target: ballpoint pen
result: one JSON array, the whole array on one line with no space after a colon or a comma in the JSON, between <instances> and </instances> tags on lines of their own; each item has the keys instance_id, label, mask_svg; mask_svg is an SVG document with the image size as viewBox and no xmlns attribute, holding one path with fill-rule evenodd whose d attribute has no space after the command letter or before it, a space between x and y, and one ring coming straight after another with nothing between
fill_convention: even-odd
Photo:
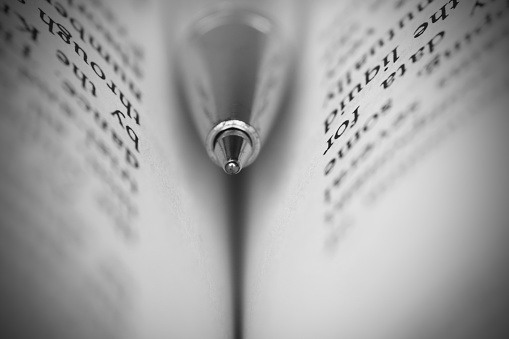
<instances>
[{"instance_id":1,"label":"ballpoint pen","mask_svg":"<svg viewBox=\"0 0 509 339\"><path fill-rule=\"evenodd\" d=\"M288 43L280 33L275 23L268 17L248 8L230 5L217 7L190 25L181 43L179 65L180 79L190 112L210 158L228 174L236 174L255 160L279 109L286 85L291 56Z\"/></svg>"}]
</instances>

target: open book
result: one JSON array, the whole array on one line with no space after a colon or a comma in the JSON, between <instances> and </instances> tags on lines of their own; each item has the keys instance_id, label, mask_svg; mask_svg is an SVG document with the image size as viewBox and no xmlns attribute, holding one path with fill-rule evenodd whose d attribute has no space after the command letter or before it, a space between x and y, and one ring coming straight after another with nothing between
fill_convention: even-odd
<instances>
[{"instance_id":1,"label":"open book","mask_svg":"<svg viewBox=\"0 0 509 339\"><path fill-rule=\"evenodd\" d=\"M505 1L430 0L314 1L294 3L301 10L296 29L298 58L289 98L257 161L233 179L210 162L175 92L174 61L177 22L182 19L186 2L51 0L1 0L0 5L0 262L0 338L141 338L280 338L504 338L508 331L509 141L509 43L509 3Z\"/></svg>"}]
</instances>

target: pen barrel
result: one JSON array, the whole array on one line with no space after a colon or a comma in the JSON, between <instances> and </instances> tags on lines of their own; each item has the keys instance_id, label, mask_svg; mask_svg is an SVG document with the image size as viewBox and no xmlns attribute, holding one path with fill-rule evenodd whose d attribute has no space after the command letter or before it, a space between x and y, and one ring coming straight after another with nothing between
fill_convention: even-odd
<instances>
[{"instance_id":1,"label":"pen barrel","mask_svg":"<svg viewBox=\"0 0 509 339\"><path fill-rule=\"evenodd\" d=\"M250 142L249 152L244 162L244 167L254 161L270 129L281 103L286 85L290 56L288 48L274 23L267 17L245 8L222 7L214 12L210 13L193 24L183 44L180 67L188 105L200 135L206 146L209 155L218 165L222 166L214 146L218 136L227 129L237 129L247 134Z\"/></svg>"}]
</instances>

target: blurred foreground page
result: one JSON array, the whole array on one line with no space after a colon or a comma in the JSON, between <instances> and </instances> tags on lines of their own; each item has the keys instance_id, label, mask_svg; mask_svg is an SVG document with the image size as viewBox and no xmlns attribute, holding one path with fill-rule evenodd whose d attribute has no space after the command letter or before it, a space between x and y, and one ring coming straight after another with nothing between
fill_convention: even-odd
<instances>
[{"instance_id":1,"label":"blurred foreground page","mask_svg":"<svg viewBox=\"0 0 509 339\"><path fill-rule=\"evenodd\" d=\"M160 13L158 4L152 1L0 1L0 155L0 258L1 338L103 339L108 338L227 338L231 336L231 303L227 245L227 218L223 177L203 155L175 104L165 40L172 34L162 29L162 22L173 13Z\"/></svg>"},{"instance_id":2,"label":"blurred foreground page","mask_svg":"<svg viewBox=\"0 0 509 339\"><path fill-rule=\"evenodd\" d=\"M294 98L257 163L251 168L248 188L245 293L245 332L248 339L354 338L358 339L507 337L508 287L509 164L508 61L509 6L507 1L411 1L319 1L311 5L308 36L304 37L303 60Z\"/></svg>"}]
</instances>

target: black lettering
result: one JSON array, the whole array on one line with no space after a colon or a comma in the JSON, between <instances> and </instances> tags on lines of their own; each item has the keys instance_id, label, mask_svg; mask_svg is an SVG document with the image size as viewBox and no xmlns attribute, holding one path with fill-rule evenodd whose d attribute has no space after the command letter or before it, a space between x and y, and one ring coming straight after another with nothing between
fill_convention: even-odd
<instances>
[{"instance_id":1,"label":"black lettering","mask_svg":"<svg viewBox=\"0 0 509 339\"><path fill-rule=\"evenodd\" d=\"M399 77L403 76L404 75L406 71L406 67L405 64L402 64L397 70L389 75L389 77L382 82L381 86L383 86L383 89L386 89L392 85L396 78L397 72L400 71L400 73Z\"/></svg>"},{"instance_id":2,"label":"black lettering","mask_svg":"<svg viewBox=\"0 0 509 339\"><path fill-rule=\"evenodd\" d=\"M459 4L459 0L450 0L449 3L452 3L451 9L455 9L458 4Z\"/></svg>"},{"instance_id":3,"label":"black lettering","mask_svg":"<svg viewBox=\"0 0 509 339\"><path fill-rule=\"evenodd\" d=\"M421 12L430 4L434 1L432 0L426 0L424 1L419 3L417 6L418 11Z\"/></svg>"},{"instance_id":4,"label":"black lettering","mask_svg":"<svg viewBox=\"0 0 509 339\"><path fill-rule=\"evenodd\" d=\"M57 50L56 55L57 53L57 57L65 66L69 66L70 64L69 60L65 54L60 50Z\"/></svg>"},{"instance_id":5,"label":"black lettering","mask_svg":"<svg viewBox=\"0 0 509 339\"><path fill-rule=\"evenodd\" d=\"M390 63L389 57L392 55L392 63L395 63L399 58L397 54L397 47L399 46L396 46L388 55L384 57L383 61L385 69L385 71L388 67L388 66Z\"/></svg>"},{"instance_id":6,"label":"black lettering","mask_svg":"<svg viewBox=\"0 0 509 339\"><path fill-rule=\"evenodd\" d=\"M17 16L21 22L22 26L18 27L21 32L26 32L29 34L32 41L37 41L37 37L39 32L35 27L29 25L26 21L22 16L18 14Z\"/></svg>"},{"instance_id":7,"label":"black lettering","mask_svg":"<svg viewBox=\"0 0 509 339\"><path fill-rule=\"evenodd\" d=\"M107 131L108 127L108 123L104 118L101 113L97 112L99 111L94 110L94 119L96 123L103 131Z\"/></svg>"},{"instance_id":8,"label":"black lettering","mask_svg":"<svg viewBox=\"0 0 509 339\"><path fill-rule=\"evenodd\" d=\"M134 168L139 168L139 163L137 159L133 153L127 148L126 149L126 162Z\"/></svg>"},{"instance_id":9,"label":"black lettering","mask_svg":"<svg viewBox=\"0 0 509 339\"><path fill-rule=\"evenodd\" d=\"M4 3L5 4L1 4L4 6L0 8L0 11L7 15L9 15L10 9L9 5Z\"/></svg>"},{"instance_id":10,"label":"black lettering","mask_svg":"<svg viewBox=\"0 0 509 339\"><path fill-rule=\"evenodd\" d=\"M386 104L383 105L381 109L381 113L384 113L391 108L392 102L392 100L388 100Z\"/></svg>"},{"instance_id":11,"label":"black lettering","mask_svg":"<svg viewBox=\"0 0 509 339\"><path fill-rule=\"evenodd\" d=\"M139 151L139 139L135 132L134 131L130 126L126 126L126 130L129 136L133 142L134 142L136 151L140 152Z\"/></svg>"},{"instance_id":12,"label":"black lettering","mask_svg":"<svg viewBox=\"0 0 509 339\"><path fill-rule=\"evenodd\" d=\"M56 10L62 17L67 18L68 16L66 9L60 3L56 2L54 5L54 6Z\"/></svg>"},{"instance_id":13,"label":"black lettering","mask_svg":"<svg viewBox=\"0 0 509 339\"><path fill-rule=\"evenodd\" d=\"M446 5L448 4L445 4L436 12L430 17L431 21L433 24L440 20L440 19L443 20L448 16L446 9Z\"/></svg>"},{"instance_id":14,"label":"black lettering","mask_svg":"<svg viewBox=\"0 0 509 339\"><path fill-rule=\"evenodd\" d=\"M135 120L138 125L140 124L139 119L139 115L136 109L133 108L129 100L124 96L123 92L119 90L119 95L121 103L122 103L127 110L127 115L131 118ZM134 118L133 116L134 114Z\"/></svg>"},{"instance_id":15,"label":"black lettering","mask_svg":"<svg viewBox=\"0 0 509 339\"><path fill-rule=\"evenodd\" d=\"M117 110L113 112L112 111L111 115L117 116L118 120L119 123L122 128L124 128L123 119L125 119L125 115L119 110Z\"/></svg>"},{"instance_id":16,"label":"black lettering","mask_svg":"<svg viewBox=\"0 0 509 339\"><path fill-rule=\"evenodd\" d=\"M327 148L323 154L324 155L326 154L331 147L333 143L332 139L333 137L332 135L327 141Z\"/></svg>"},{"instance_id":17,"label":"black lettering","mask_svg":"<svg viewBox=\"0 0 509 339\"><path fill-rule=\"evenodd\" d=\"M438 33L428 42L429 52L430 54L434 52L435 48L442 40L446 32L442 31Z\"/></svg>"},{"instance_id":18,"label":"black lettering","mask_svg":"<svg viewBox=\"0 0 509 339\"><path fill-rule=\"evenodd\" d=\"M123 143L122 139L118 136L116 132L112 130L111 136L112 135L113 142L119 147L117 148L121 148L123 147Z\"/></svg>"},{"instance_id":19,"label":"black lettering","mask_svg":"<svg viewBox=\"0 0 509 339\"><path fill-rule=\"evenodd\" d=\"M420 47L413 55L412 54L410 58L412 62L413 63L414 63L418 61L422 58L424 54L424 50L425 46L422 46L424 47Z\"/></svg>"},{"instance_id":20,"label":"black lettering","mask_svg":"<svg viewBox=\"0 0 509 339\"><path fill-rule=\"evenodd\" d=\"M334 135L334 138L335 140L341 137L346 130L349 124L349 120L347 119L339 126ZM341 133L340 131L341 129Z\"/></svg>"},{"instance_id":21,"label":"black lettering","mask_svg":"<svg viewBox=\"0 0 509 339\"><path fill-rule=\"evenodd\" d=\"M367 55L365 54L364 53L361 57L361 59L355 62L355 69L357 69L357 70L361 68L365 63L367 58Z\"/></svg>"},{"instance_id":22,"label":"black lettering","mask_svg":"<svg viewBox=\"0 0 509 339\"><path fill-rule=\"evenodd\" d=\"M339 151L338 153L338 157L341 159L345 157L352 148L353 148L360 138L360 131L356 131L354 134ZM346 145L346 149L345 147Z\"/></svg>"},{"instance_id":23,"label":"black lettering","mask_svg":"<svg viewBox=\"0 0 509 339\"><path fill-rule=\"evenodd\" d=\"M333 159L328 162L325 168L324 173L326 175L328 175L333 168L334 168L336 160L334 157Z\"/></svg>"},{"instance_id":24,"label":"black lettering","mask_svg":"<svg viewBox=\"0 0 509 339\"><path fill-rule=\"evenodd\" d=\"M399 28L404 28L405 26L405 19L409 19L407 20L409 21L413 20L414 16L412 12L408 12L399 22Z\"/></svg>"},{"instance_id":25,"label":"black lettering","mask_svg":"<svg viewBox=\"0 0 509 339\"><path fill-rule=\"evenodd\" d=\"M136 97L138 101L141 101L141 91L137 88L136 87L132 81L129 81L129 88L132 94Z\"/></svg>"},{"instance_id":26,"label":"black lettering","mask_svg":"<svg viewBox=\"0 0 509 339\"><path fill-rule=\"evenodd\" d=\"M428 26L428 24L427 22L423 22L414 32L414 38L418 38L419 37L424 33Z\"/></svg>"},{"instance_id":27,"label":"black lettering","mask_svg":"<svg viewBox=\"0 0 509 339\"><path fill-rule=\"evenodd\" d=\"M59 31L57 34L61 39L61 40L67 44L70 44L70 40L72 37L72 36L68 30L62 25L58 23L57 22L58 29L59 27Z\"/></svg>"},{"instance_id":28,"label":"black lettering","mask_svg":"<svg viewBox=\"0 0 509 339\"><path fill-rule=\"evenodd\" d=\"M82 41L85 42L85 32L84 28L79 21L75 20L74 18L70 18L70 22L73 27L78 33Z\"/></svg>"},{"instance_id":29,"label":"black lettering","mask_svg":"<svg viewBox=\"0 0 509 339\"><path fill-rule=\"evenodd\" d=\"M376 113L372 115L371 115L365 123L363 127L363 132L366 132L370 130L368 129L371 129L373 125L377 122L378 118L378 114Z\"/></svg>"},{"instance_id":30,"label":"black lettering","mask_svg":"<svg viewBox=\"0 0 509 339\"><path fill-rule=\"evenodd\" d=\"M85 51L75 42L74 41L75 48L75 52L79 57L80 55L80 50L82 54L82 58L84 62L88 65L88 57Z\"/></svg>"},{"instance_id":31,"label":"black lettering","mask_svg":"<svg viewBox=\"0 0 509 339\"><path fill-rule=\"evenodd\" d=\"M91 62L91 66L96 75L103 80L107 79L103 71L100 67L100 66L95 63L96 62Z\"/></svg>"},{"instance_id":32,"label":"black lettering","mask_svg":"<svg viewBox=\"0 0 509 339\"><path fill-rule=\"evenodd\" d=\"M106 53L108 52L103 51L103 46L98 43L93 36L90 35L89 38L89 42L90 44L103 59L104 60L109 64L110 62L110 54Z\"/></svg>"},{"instance_id":33,"label":"black lettering","mask_svg":"<svg viewBox=\"0 0 509 339\"><path fill-rule=\"evenodd\" d=\"M107 83L107 87L116 95L117 94L116 91L117 87L115 83L111 80L110 79L110 83Z\"/></svg>"},{"instance_id":34,"label":"black lettering","mask_svg":"<svg viewBox=\"0 0 509 339\"><path fill-rule=\"evenodd\" d=\"M365 83L366 85L374 79L377 75L381 66L378 65L371 69L368 68L365 73Z\"/></svg>"},{"instance_id":35,"label":"black lettering","mask_svg":"<svg viewBox=\"0 0 509 339\"><path fill-rule=\"evenodd\" d=\"M325 127L325 133L327 133L329 131L331 123L333 122L338 112L337 108L330 113L324 123Z\"/></svg>"},{"instance_id":36,"label":"black lettering","mask_svg":"<svg viewBox=\"0 0 509 339\"><path fill-rule=\"evenodd\" d=\"M86 92L87 88L87 84L90 84L91 88L90 89L91 94L95 97L97 96L96 93L96 88L92 81L90 81L84 73L74 64L73 65L73 71L75 75L81 82L82 87Z\"/></svg>"},{"instance_id":37,"label":"black lettering","mask_svg":"<svg viewBox=\"0 0 509 339\"><path fill-rule=\"evenodd\" d=\"M45 23L48 27L48 31L53 35L54 35L53 29L55 22L48 16L39 8L40 16L40 18L44 24Z\"/></svg>"},{"instance_id":38,"label":"black lettering","mask_svg":"<svg viewBox=\"0 0 509 339\"><path fill-rule=\"evenodd\" d=\"M358 119L359 115L359 106L357 106L355 110L351 113L354 115L354 119L352 125L351 124L350 128L353 128L355 125Z\"/></svg>"},{"instance_id":39,"label":"black lettering","mask_svg":"<svg viewBox=\"0 0 509 339\"><path fill-rule=\"evenodd\" d=\"M355 97L356 92L359 93L363 88L359 82L349 93L348 96L349 101L352 102Z\"/></svg>"}]
</instances>

